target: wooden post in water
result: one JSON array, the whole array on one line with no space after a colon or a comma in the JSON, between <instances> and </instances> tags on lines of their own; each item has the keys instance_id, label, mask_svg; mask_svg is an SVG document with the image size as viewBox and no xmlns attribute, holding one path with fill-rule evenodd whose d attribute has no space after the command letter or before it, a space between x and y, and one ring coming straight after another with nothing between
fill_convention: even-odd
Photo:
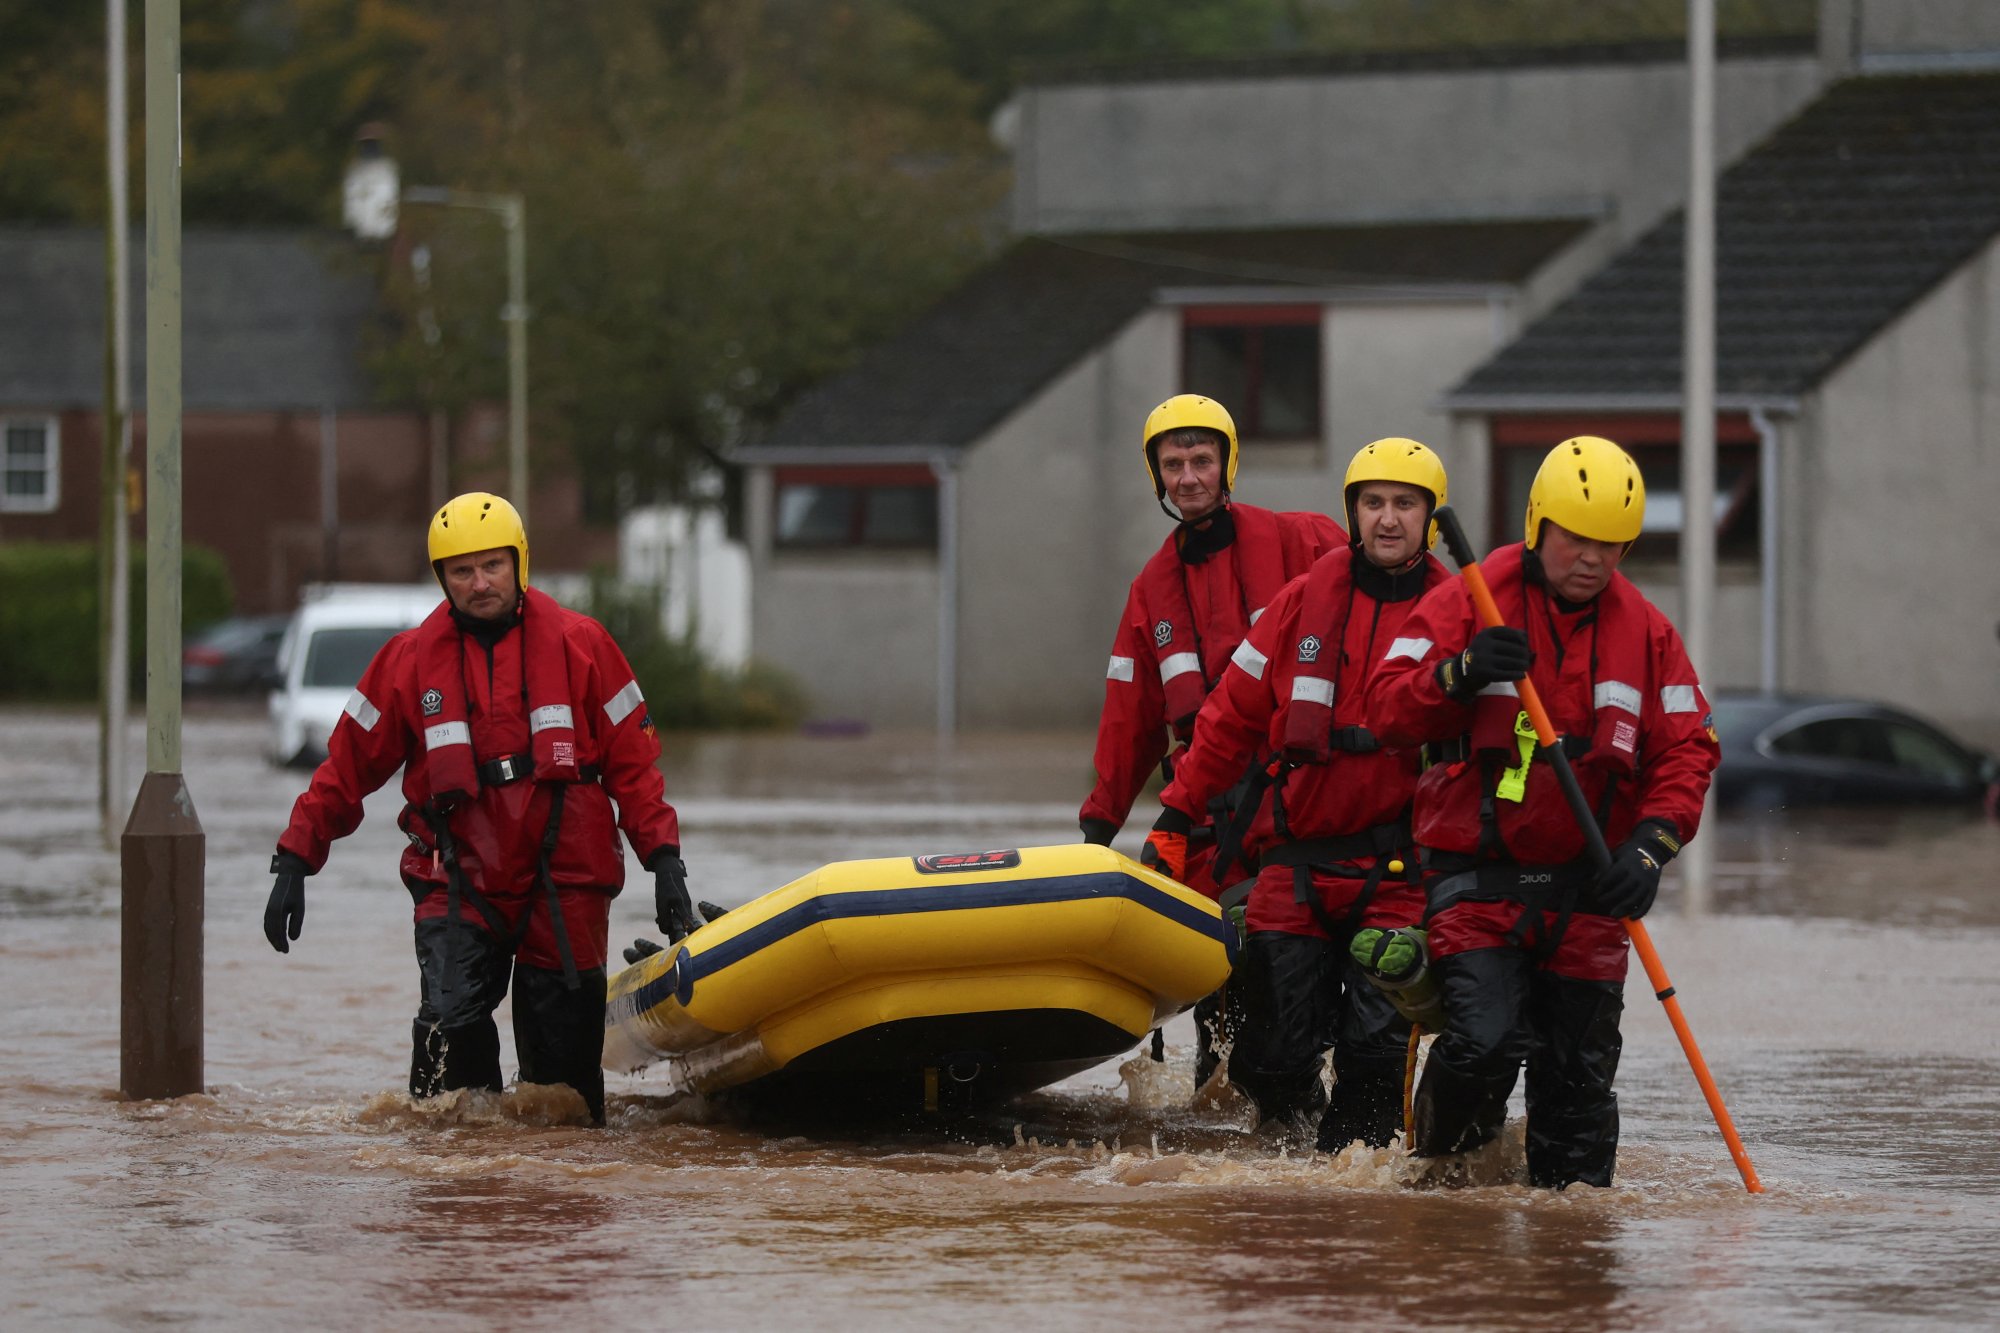
<instances>
[{"instance_id":1,"label":"wooden post in water","mask_svg":"<svg viewBox=\"0 0 2000 1333\"><path fill-rule=\"evenodd\" d=\"M173 1097L203 1091L203 917L205 838L181 771L181 413L180 22L180 0L145 0L147 459L147 770L124 831L121 852L121 1090L134 1100Z\"/></svg>"}]
</instances>

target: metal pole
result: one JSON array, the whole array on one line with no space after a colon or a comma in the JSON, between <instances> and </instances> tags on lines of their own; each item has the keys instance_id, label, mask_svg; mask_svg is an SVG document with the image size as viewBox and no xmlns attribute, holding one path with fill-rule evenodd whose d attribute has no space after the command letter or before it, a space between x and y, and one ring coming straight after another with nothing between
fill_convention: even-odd
<instances>
[{"instance_id":1,"label":"metal pole","mask_svg":"<svg viewBox=\"0 0 2000 1333\"><path fill-rule=\"evenodd\" d=\"M124 740L129 706L129 534L126 503L126 476L130 456L129 332L127 88L125 0L106 0L107 35L106 50L107 198L106 248L107 310L99 539L100 683L99 793L101 838L108 849L117 845L127 788Z\"/></svg>"},{"instance_id":2,"label":"metal pole","mask_svg":"<svg viewBox=\"0 0 2000 1333\"><path fill-rule=\"evenodd\" d=\"M1749 417L1759 437L1759 482L1760 614L1761 646L1759 684L1764 693L1777 692L1779 679L1779 526L1781 521L1779 501L1779 438L1777 428L1762 407L1752 408Z\"/></svg>"},{"instance_id":3,"label":"metal pole","mask_svg":"<svg viewBox=\"0 0 2000 1333\"><path fill-rule=\"evenodd\" d=\"M129 1098L144 1099L182 1096L202 1090L202 933L205 838L181 773L181 356L180 0L145 0L146 215L147 483L147 735L148 767L123 835L121 862L121 1088Z\"/></svg>"},{"instance_id":4,"label":"metal pole","mask_svg":"<svg viewBox=\"0 0 2000 1333\"><path fill-rule=\"evenodd\" d=\"M339 578L338 539L339 520L337 434L336 416L332 407L325 407L320 414L321 514L323 552L322 557L322 578L328 582L337 582Z\"/></svg>"},{"instance_id":5,"label":"metal pole","mask_svg":"<svg viewBox=\"0 0 2000 1333\"><path fill-rule=\"evenodd\" d=\"M958 655L958 561L957 478L953 460L947 455L937 455L930 465L939 485L937 500L939 516L937 695L937 734L941 741L955 736L957 715Z\"/></svg>"},{"instance_id":6,"label":"metal pole","mask_svg":"<svg viewBox=\"0 0 2000 1333\"><path fill-rule=\"evenodd\" d=\"M507 237L509 300L505 315L509 328L509 496L525 524L529 510L527 439L527 331L528 311L525 292L525 222L523 198L516 195L503 198L502 215Z\"/></svg>"},{"instance_id":7,"label":"metal pole","mask_svg":"<svg viewBox=\"0 0 2000 1333\"><path fill-rule=\"evenodd\" d=\"M1689 192L1686 212L1684 286L1683 401L1681 468L1683 509L1681 543L1683 610L1681 630L1698 680L1711 681L1715 574L1714 499L1715 449L1715 268L1716 262L1714 132L1715 33L1713 0L1688 0L1689 127ZM1714 838L1695 838L1680 859L1690 912L1706 911L1713 890ZM1712 799L1705 810L1705 822L1714 815Z\"/></svg>"},{"instance_id":8,"label":"metal pole","mask_svg":"<svg viewBox=\"0 0 2000 1333\"><path fill-rule=\"evenodd\" d=\"M506 232L508 276L508 301L501 314L509 329L509 497L525 522L528 516L527 365L527 327L529 315L525 292L525 206L521 194L491 194L428 186L411 186L401 192L401 202L478 209L498 213Z\"/></svg>"}]
</instances>

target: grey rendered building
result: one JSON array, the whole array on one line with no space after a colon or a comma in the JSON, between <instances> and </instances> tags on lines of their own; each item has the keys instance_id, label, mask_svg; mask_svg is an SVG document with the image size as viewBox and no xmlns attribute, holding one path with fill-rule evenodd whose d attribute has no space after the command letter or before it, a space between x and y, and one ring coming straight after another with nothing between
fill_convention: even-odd
<instances>
[{"instance_id":1,"label":"grey rendered building","mask_svg":"<svg viewBox=\"0 0 2000 1333\"><path fill-rule=\"evenodd\" d=\"M1137 429L1149 407L1183 388L1213 393L1235 410L1246 439L1238 494L1254 504L1333 511L1346 458L1369 438L1405 433L1436 445L1451 468L1453 501L1489 542L1516 539L1527 461L1565 435L1595 429L1635 448L1654 494L1652 525L1630 571L1672 611L1678 504L1680 207L1686 178L1684 57L1670 46L1371 61L1291 61L1086 74L1029 87L1012 107L1018 242L958 292L815 392L738 459L748 466L756 652L806 676L823 712L889 725L1034 726L1089 722L1124 585L1167 531L1141 465ZM1861 691L1992 732L1999 597L1989 514L2000 501L2000 275L1993 270L2000 227L2000 7L1950 0L1823 0L1820 40L1724 47L1718 70L1720 485L1725 491L1713 683ZM1901 497L1923 495L1935 534L1885 533L1883 515Z\"/></svg>"}]
</instances>

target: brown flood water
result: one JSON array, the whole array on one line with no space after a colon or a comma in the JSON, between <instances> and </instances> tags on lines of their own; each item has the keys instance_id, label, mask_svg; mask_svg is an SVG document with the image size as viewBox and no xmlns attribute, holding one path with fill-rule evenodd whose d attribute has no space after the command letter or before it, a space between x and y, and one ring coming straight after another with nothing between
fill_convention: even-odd
<instances>
[{"instance_id":1,"label":"brown flood water","mask_svg":"<svg viewBox=\"0 0 2000 1333\"><path fill-rule=\"evenodd\" d=\"M405 895L393 880L392 792L309 886L303 939L280 958L260 936L270 847L306 777L266 767L255 709L211 707L188 717L186 776L207 835L206 1095L142 1105L118 1097L119 866L95 838L95 723L84 714L0 709L0 1191L0 1277L10 1325L266 1327L272 1325L479 1327L644 1320L670 1326L915 1329L955 1322L1056 1330L1320 1327L1339 1319L1440 1328L1663 1327L1685 1329L1993 1326L2000 1315L2000 829L1976 817L1835 813L1717 829L1721 877L1710 912L1693 916L1673 879L1649 924L1769 1193L1747 1196L1635 963L1620 1075L1625 1139L1615 1188L1550 1194L1521 1186L1518 1120L1463 1188L1417 1188L1397 1151L1324 1157L1249 1132L1229 1108L1192 1109L1188 1020L1169 1027L1169 1062L1112 1062L976 1124L833 1128L740 1121L722 1107L669 1103L645 1077L612 1077L609 1128L576 1126L573 1098L540 1088L415 1107L399 1092L416 994ZM1087 736L970 737L943 749L928 738L675 740L668 763L696 895L732 906L831 859L1074 840L1073 812L1089 779ZM648 892L615 904L614 940L650 933Z\"/></svg>"}]
</instances>

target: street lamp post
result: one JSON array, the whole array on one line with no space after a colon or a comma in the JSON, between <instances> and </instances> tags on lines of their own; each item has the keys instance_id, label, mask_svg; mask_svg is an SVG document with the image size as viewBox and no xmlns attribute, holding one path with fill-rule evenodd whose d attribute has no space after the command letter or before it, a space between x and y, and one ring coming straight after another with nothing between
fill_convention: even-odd
<instances>
[{"instance_id":1,"label":"street lamp post","mask_svg":"<svg viewBox=\"0 0 2000 1333\"><path fill-rule=\"evenodd\" d=\"M413 186L400 192L403 203L478 209L498 214L506 233L509 299L501 315L509 329L509 498L525 520L528 512L527 461L527 323L529 315L525 295L525 215L523 198L519 194L470 192L441 187Z\"/></svg>"}]
</instances>

